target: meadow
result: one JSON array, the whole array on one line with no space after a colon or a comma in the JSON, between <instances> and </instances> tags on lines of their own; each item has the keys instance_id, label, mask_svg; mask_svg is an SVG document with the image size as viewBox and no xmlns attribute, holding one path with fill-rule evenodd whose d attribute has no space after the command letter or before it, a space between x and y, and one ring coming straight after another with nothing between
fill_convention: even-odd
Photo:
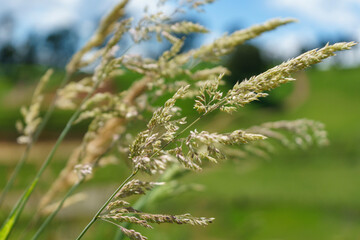
<instances>
[{"instance_id":1,"label":"meadow","mask_svg":"<svg viewBox=\"0 0 360 240\"><path fill-rule=\"evenodd\" d=\"M196 127L218 131L223 131L247 127L269 121L290 120L301 118L313 119L325 123L331 145L320 148L312 145L307 149L290 150L280 146L267 159L254 156L246 160L222 162L216 166L209 166L199 174L189 174L181 179L181 183L197 183L192 191L184 191L145 207L151 212L170 212L174 214L189 212L196 216L216 217L214 223L209 227L163 225L155 226L157 231L140 229L150 239L247 239L251 240L264 239L287 239L291 240L304 239L356 239L360 237L360 191L357 184L360 180L360 143L359 110L360 68L346 69L334 67L328 70L311 69L299 77L305 81L305 87L299 83L289 83L271 92L273 106L246 106L230 117L222 114L214 114L206 121ZM0 132L0 188L4 186L20 155L23 148L16 146L15 122L20 116L17 109L29 99L35 82L44 72L44 67L20 66L22 70L9 73L11 67L1 68L0 81ZM88 209L97 209L117 185L130 173L124 162L99 169L96 176L77 190L92 196L85 201L64 208L44 233L42 239L73 239L94 213ZM67 111L56 111L31 155L0 213L1 222L35 173L71 113ZM37 201L64 165L72 148L80 142L86 124L75 126L59 150L53 162L47 170L20 220L19 228L12 234L15 240L35 232L36 227L27 224L33 215ZM111 239L117 228L99 221L94 228L90 229L86 239ZM132 81L133 75L127 74L127 80L114 84L118 87ZM54 73L54 86L64 73L59 70ZM301 101L295 96L296 88L305 97ZM185 103L183 109L191 108L193 103ZM29 232L23 236L24 228ZM17 81L13 81L12 77L16 77Z\"/></svg>"}]
</instances>

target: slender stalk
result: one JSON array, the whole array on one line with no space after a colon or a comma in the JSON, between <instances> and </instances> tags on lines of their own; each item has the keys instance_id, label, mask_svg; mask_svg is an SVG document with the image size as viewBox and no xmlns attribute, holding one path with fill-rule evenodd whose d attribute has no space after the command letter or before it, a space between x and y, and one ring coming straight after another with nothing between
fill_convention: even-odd
<instances>
[{"instance_id":1,"label":"slender stalk","mask_svg":"<svg viewBox=\"0 0 360 240\"><path fill-rule=\"evenodd\" d=\"M1 194L0 199L0 208L5 198L7 193L13 185L14 181L16 178L27 159L31 149L33 145L37 140L42 131L46 125L52 114L55 108L55 104L58 97L58 95L56 95L54 99L52 101L50 105L48 110L43 118L43 119L39 126L35 132L32 138L33 140L28 144L27 145L25 150L20 160L17 164L11 176L7 182L5 187ZM68 82L72 75L67 72L65 76L61 82L59 88L62 88Z\"/></svg>"},{"instance_id":2,"label":"slender stalk","mask_svg":"<svg viewBox=\"0 0 360 240\"><path fill-rule=\"evenodd\" d=\"M28 157L31 147L32 149L33 142L32 142L28 144L27 143L26 148L20 160L17 164L15 168L5 186L1 194L0 199L0 207L2 206L2 202L3 203L8 192L12 186L16 178L19 173L25 162Z\"/></svg>"},{"instance_id":3,"label":"slender stalk","mask_svg":"<svg viewBox=\"0 0 360 240\"><path fill-rule=\"evenodd\" d=\"M107 219L101 219L101 220L112 224L116 226L120 229L122 226L119 224L113 222Z\"/></svg>"},{"instance_id":4,"label":"slender stalk","mask_svg":"<svg viewBox=\"0 0 360 240\"><path fill-rule=\"evenodd\" d=\"M107 206L115 196L124 186L127 183L138 173L138 170L137 170L133 172L132 173L113 193L103 205L98 211L87 225L76 239L77 240L81 239L87 231L97 219L98 217L101 213Z\"/></svg>"},{"instance_id":5,"label":"slender stalk","mask_svg":"<svg viewBox=\"0 0 360 240\"><path fill-rule=\"evenodd\" d=\"M141 211L145 206L148 202L149 198L150 199L153 192L157 190L156 189L152 189L150 193L142 197L137 201L136 202L133 206L133 208L139 211ZM122 229L118 229L116 232L115 237L114 235L114 240L122 240L125 236L121 230ZM131 223L127 222L123 224L123 227L129 229L129 228L131 225ZM107 220L105 219L100 219L103 220Z\"/></svg>"},{"instance_id":6,"label":"slender stalk","mask_svg":"<svg viewBox=\"0 0 360 240\"><path fill-rule=\"evenodd\" d=\"M55 217L62 207L65 201L80 185L84 180L84 178L82 179L72 186L60 202L55 210L50 214L39 228L35 234L31 239L34 240L38 239L38 238L43 231L46 227L52 220Z\"/></svg>"},{"instance_id":7,"label":"slender stalk","mask_svg":"<svg viewBox=\"0 0 360 240\"><path fill-rule=\"evenodd\" d=\"M75 183L64 196L61 200L56 209L47 217L38 230L32 239L34 240L38 238L39 236L44 230L47 226L57 214L61 209L64 203L71 195L81 184L85 182L85 178L82 178L82 179ZM93 165L93 167L96 167L103 156L104 156L109 153L118 140L114 141L104 154L103 154L97 158Z\"/></svg>"},{"instance_id":8,"label":"slender stalk","mask_svg":"<svg viewBox=\"0 0 360 240\"><path fill-rule=\"evenodd\" d=\"M147 205L145 204L148 204L152 201L148 201L155 199L152 197L162 191L162 186L154 186L154 187L149 193L145 195L140 198L134 203L133 208L140 211ZM173 177L179 169L179 165L174 164L169 168L159 177L157 181L160 182L166 182L172 179ZM114 237L114 240L122 240L125 236L122 231L118 229ZM131 223L127 222L123 224L122 223L122 227L129 229L131 225ZM100 220L104 220L106 219L102 219Z\"/></svg>"},{"instance_id":9,"label":"slender stalk","mask_svg":"<svg viewBox=\"0 0 360 240\"><path fill-rule=\"evenodd\" d=\"M61 133L52 149L43 163L41 167L33 180L26 189L17 203L13 208L11 212L6 220L3 225L2 229L11 221L14 226L16 222L31 195L39 180L41 176L47 167L50 163L57 149L69 131L72 125L81 113L83 104L87 101L97 88L101 81L98 81L93 87L92 91L88 93L81 103L77 110L73 114L67 123L65 127ZM10 231L14 228L11 226Z\"/></svg>"}]
</instances>

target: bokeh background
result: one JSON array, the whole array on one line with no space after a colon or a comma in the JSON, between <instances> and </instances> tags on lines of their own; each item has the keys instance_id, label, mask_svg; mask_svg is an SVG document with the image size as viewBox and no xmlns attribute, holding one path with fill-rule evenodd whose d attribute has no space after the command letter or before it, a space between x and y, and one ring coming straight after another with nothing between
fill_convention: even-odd
<instances>
[{"instance_id":1,"label":"bokeh background","mask_svg":"<svg viewBox=\"0 0 360 240\"><path fill-rule=\"evenodd\" d=\"M216 115L198 127L220 131L243 128L268 121L291 120L302 118L314 119L325 123L331 144L327 147L290 150L281 147L267 159L254 157L244 160L226 162L206 169L200 174L188 174L181 182L200 184L199 191L191 191L154 203L147 207L147 211L179 214L189 212L196 216L216 217L216 221L210 226L205 228L169 225L156 226L155 230L137 229L152 239L273 239L331 239L360 239L360 129L359 125L360 115L360 48L356 47L296 76L298 81L274 90L267 99L244 108L232 116ZM63 68L71 56L92 34L102 16L116 4L116 0L49 0L14 0L10 1L0 0L0 190L4 187L24 148L16 143L15 121L20 118L19 108L29 103L34 88L41 75L51 66L55 71L46 98L50 101L64 73ZM232 0L219 0L204 8L204 13L189 12L182 18L202 23L210 30L210 34L189 36L185 48L190 49L211 41L225 32L229 33L277 17L293 17L299 21L263 35L240 47L222 62L234 73L227 80L228 87L237 81L262 72L268 68L308 50L339 41L360 41L360 0L256 0L252 1ZM122 162L99 170L94 178L79 190L89 196L85 201L72 207L65 208L53 222L43 239L73 239L116 186L128 175L128 168ZM33 150L30 158L0 212L1 222L41 164L72 112L57 110ZM86 125L75 126L58 152L50 168L45 172L40 185L27 207L13 239L31 235L22 235L26 229L31 233L35 229L28 225L37 202L64 165L73 148L80 144ZM99 221L91 230L86 239L110 239L116 229L108 224ZM139 17L146 5L150 11L156 10L156 1L133 0L127 8L127 15ZM152 43L131 49L130 53L156 57L169 46ZM168 12L176 6L175 1L169 1ZM90 73L93 68L86 68L82 74ZM133 81L130 74L125 83ZM121 84L115 82L116 87L121 88Z\"/></svg>"}]
</instances>

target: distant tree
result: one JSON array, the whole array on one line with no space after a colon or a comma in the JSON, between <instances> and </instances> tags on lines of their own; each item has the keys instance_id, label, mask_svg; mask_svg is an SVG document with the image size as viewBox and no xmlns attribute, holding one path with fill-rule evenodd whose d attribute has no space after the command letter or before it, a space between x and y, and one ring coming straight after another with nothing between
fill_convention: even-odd
<instances>
[{"instance_id":1,"label":"distant tree","mask_svg":"<svg viewBox=\"0 0 360 240\"><path fill-rule=\"evenodd\" d=\"M44 47L42 50L46 51L45 60L47 64L61 67L65 65L68 60L73 54L76 50L77 45L78 41L78 37L74 29L60 29L51 33L46 37Z\"/></svg>"},{"instance_id":2,"label":"distant tree","mask_svg":"<svg viewBox=\"0 0 360 240\"><path fill-rule=\"evenodd\" d=\"M41 43L42 42L41 37L34 33L30 33L30 34L26 42L22 47L22 62L26 64L34 64L38 63L38 57L37 59L38 53L38 49L40 48L39 43Z\"/></svg>"},{"instance_id":3,"label":"distant tree","mask_svg":"<svg viewBox=\"0 0 360 240\"><path fill-rule=\"evenodd\" d=\"M250 43L246 43L248 44L239 45L232 54L225 58L225 65L231 72L231 76L228 78L229 84L234 85L237 81L241 81L252 76L257 75L263 72L267 69L268 65L265 58L263 58L259 48L254 45ZM233 24L228 27L229 31L228 30L229 34L242 29L241 24L237 23Z\"/></svg>"},{"instance_id":4,"label":"distant tree","mask_svg":"<svg viewBox=\"0 0 360 240\"><path fill-rule=\"evenodd\" d=\"M266 70L269 66L273 65L272 63L273 59L265 58L258 47L254 45L250 43L245 44L237 46L233 53L228 55L224 60L224 65L230 70L231 74L227 79L228 84L232 87L236 82L240 82L253 76L258 75ZM260 101L255 103L262 107L266 107L279 108L280 101L274 99L272 95L271 97L264 98ZM242 29L237 22L229 27L229 34Z\"/></svg>"},{"instance_id":5,"label":"distant tree","mask_svg":"<svg viewBox=\"0 0 360 240\"><path fill-rule=\"evenodd\" d=\"M17 51L15 47L12 43L11 40L14 27L14 20L12 15L8 13L7 13L0 17L0 62L3 63L14 63L17 59Z\"/></svg>"},{"instance_id":6,"label":"distant tree","mask_svg":"<svg viewBox=\"0 0 360 240\"><path fill-rule=\"evenodd\" d=\"M266 70L267 65L265 61L262 57L260 51L256 46L248 44L244 44L237 47L233 54L228 57L225 62L225 66L231 71L231 75L228 79L230 84L233 85L238 81L241 81L252 76L257 75L261 73Z\"/></svg>"},{"instance_id":7,"label":"distant tree","mask_svg":"<svg viewBox=\"0 0 360 240\"><path fill-rule=\"evenodd\" d=\"M3 45L1 49L0 50L0 63L2 63L11 64L16 63L17 59L17 51L15 47L10 43L6 43L8 44Z\"/></svg>"}]
</instances>

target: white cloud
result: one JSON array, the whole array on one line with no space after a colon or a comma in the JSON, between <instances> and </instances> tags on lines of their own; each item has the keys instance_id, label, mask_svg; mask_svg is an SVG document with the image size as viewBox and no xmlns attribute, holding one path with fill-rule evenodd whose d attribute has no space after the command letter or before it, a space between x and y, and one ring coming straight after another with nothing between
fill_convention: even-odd
<instances>
[{"instance_id":1,"label":"white cloud","mask_svg":"<svg viewBox=\"0 0 360 240\"><path fill-rule=\"evenodd\" d=\"M159 0L133 0L128 3L126 9L131 15L132 16L137 17L142 16L143 13L145 9L150 14L157 13L155 12L161 11L167 14L169 14L175 10L175 5L170 2L162 6L158 5Z\"/></svg>"},{"instance_id":2,"label":"white cloud","mask_svg":"<svg viewBox=\"0 0 360 240\"><path fill-rule=\"evenodd\" d=\"M337 29L350 32L355 28L359 28L360 16L359 12L360 10L360 0L268 0L267 3L271 6L281 10L290 11L299 14L300 17L303 17L314 22L315 25L320 25L325 28L332 29Z\"/></svg>"},{"instance_id":3,"label":"white cloud","mask_svg":"<svg viewBox=\"0 0 360 240\"><path fill-rule=\"evenodd\" d=\"M308 47L314 45L316 42L316 36L315 32L311 31L306 31L304 30L300 32L298 31L285 31L280 34L274 35L270 38L266 39L266 41L261 43L260 47L261 47L265 50L267 54L271 55L272 57L279 58L287 59L292 58L298 55L303 47Z\"/></svg>"},{"instance_id":4,"label":"white cloud","mask_svg":"<svg viewBox=\"0 0 360 240\"><path fill-rule=\"evenodd\" d=\"M78 5L80 0L50 0L46 1L40 0L34 0L30 1L22 0L12 0L14 1L9 1L3 4L0 13L1 14L9 13L13 16L18 28L22 29L26 28L39 30L42 31L46 31L60 27L64 27L69 25L73 23L78 20L79 16L77 16L76 11Z\"/></svg>"},{"instance_id":5,"label":"white cloud","mask_svg":"<svg viewBox=\"0 0 360 240\"><path fill-rule=\"evenodd\" d=\"M303 29L296 32L287 33L283 36L279 36L275 39L269 39L266 46L267 51L276 53L273 49L282 49L284 51L279 54L287 58L296 53L299 49L299 48L307 44L309 37L311 42L312 37L315 43L317 38L322 41L327 36L332 36L333 37L340 34L344 34L352 38L356 41L360 41L360 0L265 0L268 6L286 13L300 19L299 25ZM348 66L356 65L360 63L360 49L357 47L352 50L344 53L339 53L337 58L344 64ZM333 61L330 60L322 66L327 66L331 65ZM281 44L277 44L277 40L280 40Z\"/></svg>"},{"instance_id":6,"label":"white cloud","mask_svg":"<svg viewBox=\"0 0 360 240\"><path fill-rule=\"evenodd\" d=\"M47 32L59 28L75 25L80 25L80 27L86 26L92 29L87 31L94 30L89 26L89 21L93 21L110 11L114 5L120 2L120 0L92 0L21 0L13 0L9 1L4 1L1 5L0 12L0 16L7 13L12 15L16 23L16 28L22 31L26 30L29 32L35 29L40 32ZM131 0L126 9L132 15L140 16L146 6L148 6L149 12L153 12L157 9L157 4L158 0ZM171 12L174 8L171 4L162 8L161 10L166 13ZM23 34L27 34L25 31Z\"/></svg>"}]
</instances>

